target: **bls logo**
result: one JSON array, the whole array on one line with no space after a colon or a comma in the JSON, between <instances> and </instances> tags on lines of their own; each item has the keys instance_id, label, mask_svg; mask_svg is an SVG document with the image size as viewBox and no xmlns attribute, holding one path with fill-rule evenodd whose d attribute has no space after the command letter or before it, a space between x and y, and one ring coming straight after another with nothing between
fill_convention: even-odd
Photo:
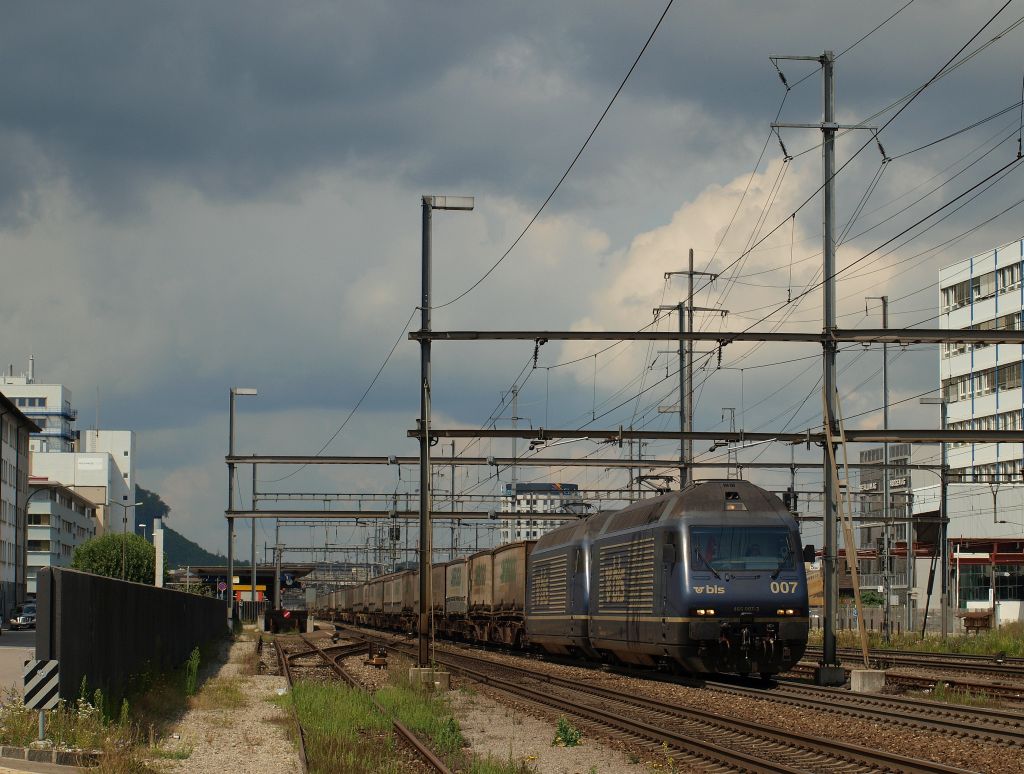
<instances>
[{"instance_id":1,"label":"bls logo","mask_svg":"<svg viewBox=\"0 0 1024 774\"><path fill-rule=\"evenodd\" d=\"M700 594L706 593L709 594L724 594L726 590L724 586L718 585L710 585L706 586L694 586L694 592Z\"/></svg>"}]
</instances>

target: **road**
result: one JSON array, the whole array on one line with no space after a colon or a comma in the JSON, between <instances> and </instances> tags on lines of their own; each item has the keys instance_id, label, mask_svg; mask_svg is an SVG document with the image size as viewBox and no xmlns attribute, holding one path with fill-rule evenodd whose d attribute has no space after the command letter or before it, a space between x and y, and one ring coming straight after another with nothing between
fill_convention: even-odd
<instances>
[{"instance_id":1,"label":"road","mask_svg":"<svg viewBox=\"0 0 1024 774\"><path fill-rule=\"evenodd\" d=\"M26 630L12 631L4 629L0 638L0 693L6 692L7 688L14 687L21 694L23 677L24 661L35 657L35 630Z\"/></svg>"}]
</instances>

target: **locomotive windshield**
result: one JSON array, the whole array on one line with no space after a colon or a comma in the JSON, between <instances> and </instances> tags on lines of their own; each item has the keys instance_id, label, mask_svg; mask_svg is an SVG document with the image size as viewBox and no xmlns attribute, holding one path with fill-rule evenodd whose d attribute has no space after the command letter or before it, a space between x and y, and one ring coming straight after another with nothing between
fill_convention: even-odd
<instances>
[{"instance_id":1,"label":"locomotive windshield","mask_svg":"<svg viewBox=\"0 0 1024 774\"><path fill-rule=\"evenodd\" d=\"M790 530L784 527L700 526L690 528L691 567L697 571L710 569L714 573L725 571L764 570L773 572L794 569L798 552L795 548Z\"/></svg>"}]
</instances>

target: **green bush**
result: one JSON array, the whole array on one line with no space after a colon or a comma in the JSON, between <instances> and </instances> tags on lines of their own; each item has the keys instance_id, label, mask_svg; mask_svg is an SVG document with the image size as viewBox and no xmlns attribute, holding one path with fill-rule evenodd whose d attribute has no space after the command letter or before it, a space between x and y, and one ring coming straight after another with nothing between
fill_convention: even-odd
<instances>
[{"instance_id":1,"label":"green bush","mask_svg":"<svg viewBox=\"0 0 1024 774\"><path fill-rule=\"evenodd\" d=\"M98 575L153 585L155 576L155 551L153 546L142 537L133 533L122 534L110 533L90 539L75 548L71 568Z\"/></svg>"}]
</instances>

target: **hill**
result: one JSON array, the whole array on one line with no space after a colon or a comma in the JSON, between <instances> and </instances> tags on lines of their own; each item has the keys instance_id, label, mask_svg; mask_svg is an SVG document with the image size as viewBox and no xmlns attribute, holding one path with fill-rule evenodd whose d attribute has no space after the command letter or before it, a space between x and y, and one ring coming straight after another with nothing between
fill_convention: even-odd
<instances>
[{"instance_id":1,"label":"hill","mask_svg":"<svg viewBox=\"0 0 1024 774\"><path fill-rule=\"evenodd\" d=\"M228 560L225 556L208 551L200 545L187 538L164 523L165 537L164 547L168 568L208 565L226 565ZM166 520L172 509L156 493L136 486L136 501L143 503L136 508L136 524L144 524L148 535L152 535L153 520L157 518ZM249 562L236 560L236 566L248 566Z\"/></svg>"}]
</instances>

